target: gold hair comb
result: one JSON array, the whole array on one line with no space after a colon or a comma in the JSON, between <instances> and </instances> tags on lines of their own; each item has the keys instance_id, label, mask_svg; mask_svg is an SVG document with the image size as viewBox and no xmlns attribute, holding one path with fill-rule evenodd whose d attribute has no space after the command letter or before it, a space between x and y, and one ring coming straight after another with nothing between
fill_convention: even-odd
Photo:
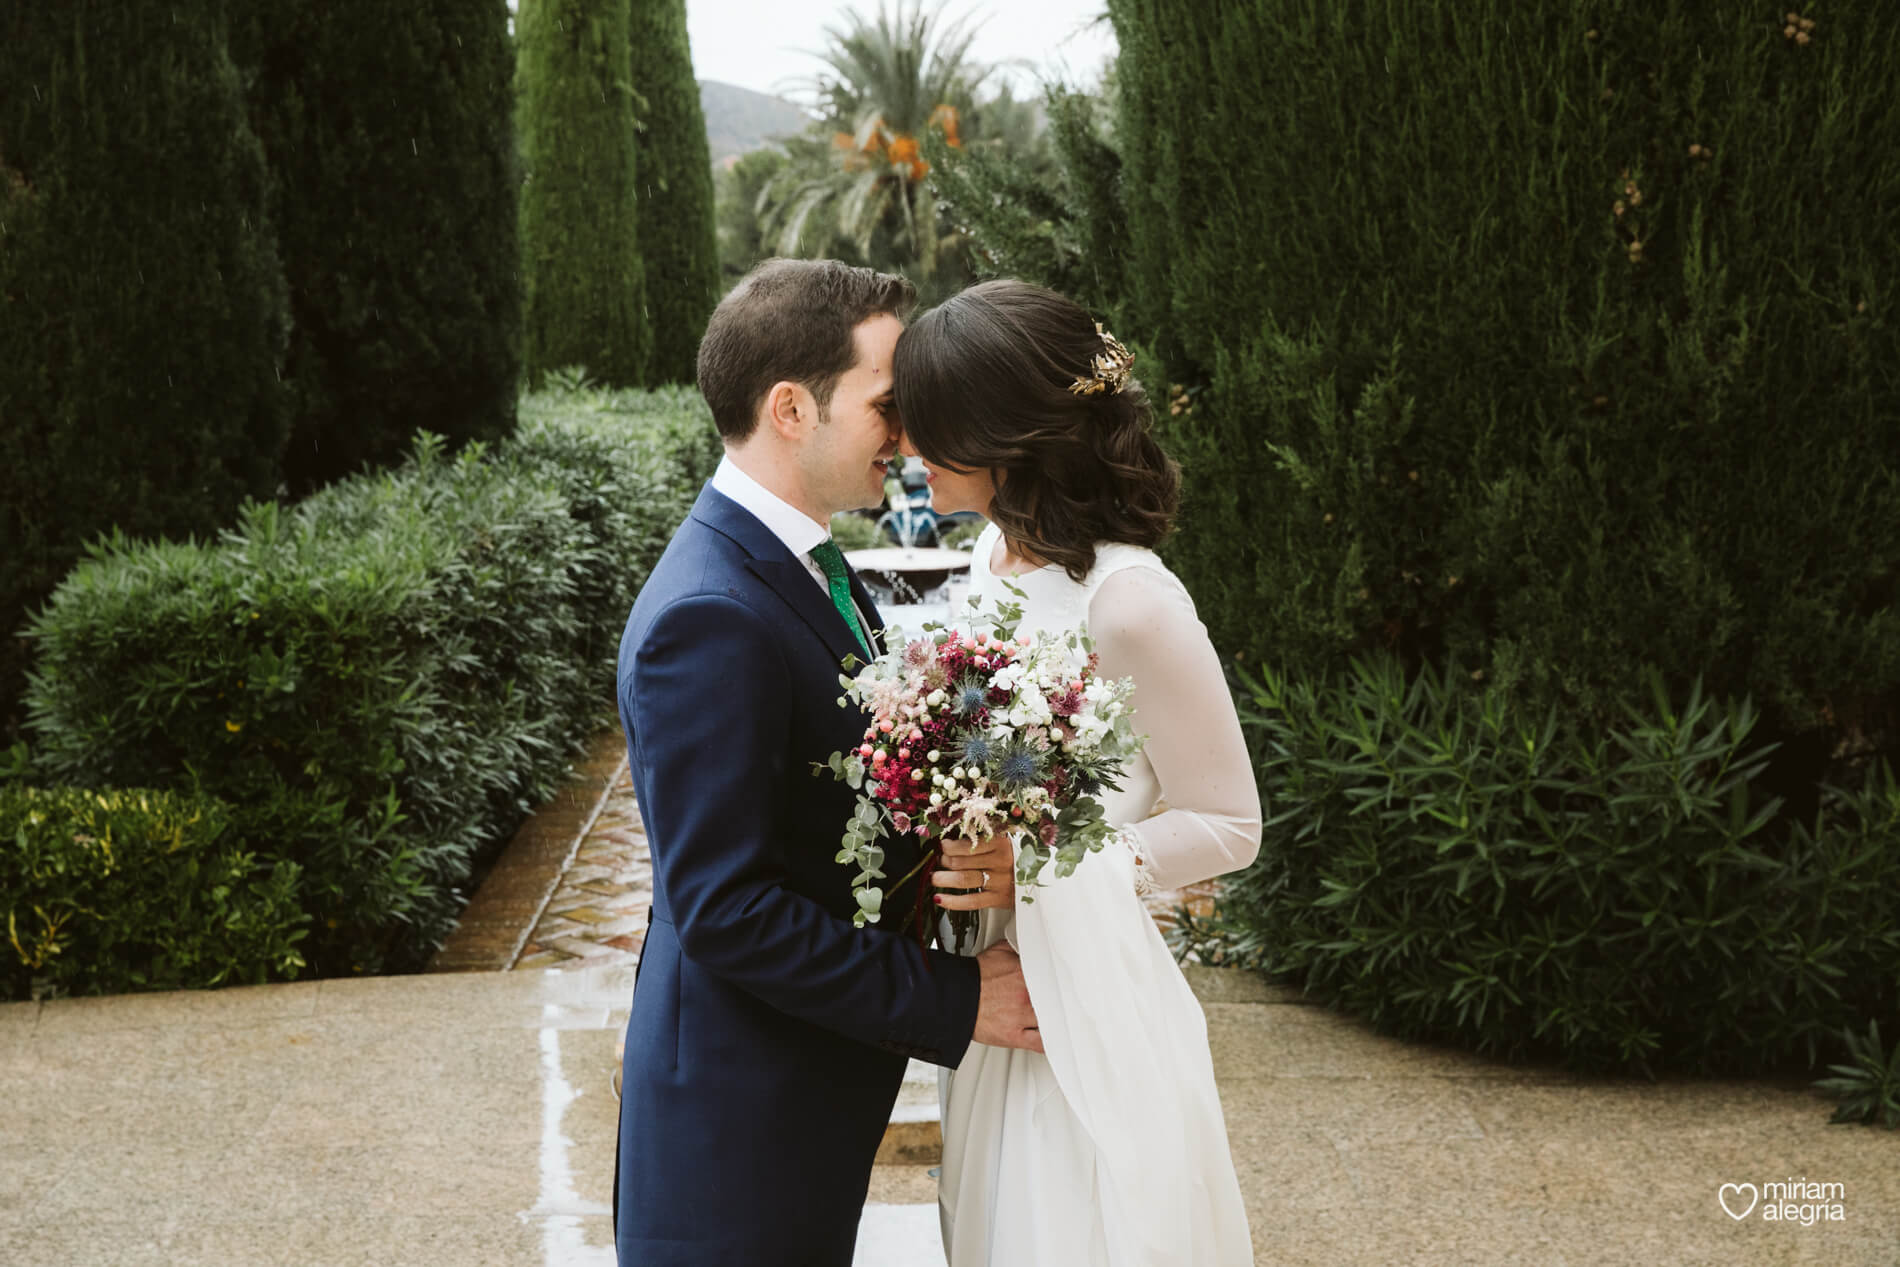
<instances>
[{"instance_id":1,"label":"gold hair comb","mask_svg":"<svg viewBox=\"0 0 1900 1267\"><path fill-rule=\"evenodd\" d=\"M1105 351L1097 354L1092 361L1091 376L1076 379L1069 385L1069 392L1080 395L1094 395L1105 391L1119 393L1124 389L1135 359L1132 353L1097 322L1094 328L1105 344Z\"/></svg>"}]
</instances>

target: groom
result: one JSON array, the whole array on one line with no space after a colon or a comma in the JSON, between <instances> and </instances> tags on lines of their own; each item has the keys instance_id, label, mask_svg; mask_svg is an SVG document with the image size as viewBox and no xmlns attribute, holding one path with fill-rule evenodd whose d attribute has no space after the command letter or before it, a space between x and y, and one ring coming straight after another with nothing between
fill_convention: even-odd
<instances>
[{"instance_id":1,"label":"groom","mask_svg":"<svg viewBox=\"0 0 1900 1267\"><path fill-rule=\"evenodd\" d=\"M768 260L745 278L713 313L699 351L698 376L726 454L637 598L623 636L618 663L618 704L654 865L653 921L644 945L625 1048L614 1210L621 1267L711 1267L732 1264L849 1267L872 1162L909 1058L956 1067L970 1042L1041 1050L1020 968L1006 943L973 960L928 950L895 930L916 901L910 886L886 895L884 927L853 928L852 870L834 860L856 793L811 765L861 742L865 716L840 705L840 661L882 651L877 610L828 537L832 513L876 505L900 436L891 410L891 355L914 293L903 279L829 261ZM1010 855L994 842L981 853L944 858L939 910L1012 905ZM890 840L886 873L902 877L921 857L914 841Z\"/></svg>"}]
</instances>

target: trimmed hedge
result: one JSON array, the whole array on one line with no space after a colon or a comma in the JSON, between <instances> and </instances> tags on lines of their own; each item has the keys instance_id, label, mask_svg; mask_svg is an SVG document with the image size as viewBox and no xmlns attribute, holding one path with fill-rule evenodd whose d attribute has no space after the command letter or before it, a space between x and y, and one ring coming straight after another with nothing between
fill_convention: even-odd
<instances>
[{"instance_id":1,"label":"trimmed hedge","mask_svg":"<svg viewBox=\"0 0 1900 1267\"><path fill-rule=\"evenodd\" d=\"M314 921L305 955L321 976L417 968L452 925L472 870L554 786L580 742L610 713L616 645L631 600L717 459L715 432L698 398L682 392L524 400L521 432L496 453L475 444L452 460L427 436L400 471L339 482L289 511L267 503L246 506L239 526L213 546L107 540L68 579L30 630L39 653L29 697L38 773L81 786L199 786L231 803L234 830L264 858L300 864L299 901Z\"/></svg>"},{"instance_id":2,"label":"trimmed hedge","mask_svg":"<svg viewBox=\"0 0 1900 1267\"><path fill-rule=\"evenodd\" d=\"M1215 958L1257 966L1398 1036L1441 1038L1505 1058L1556 1056L1576 1068L1750 1073L1815 1065L1845 1030L1900 1011L1900 788L1888 763L1869 763L1853 785L1826 789L1812 818L1793 815L1760 788L1770 748L1753 737L1758 715L1750 701L1719 701L1695 689L1677 703L1651 673L1652 699L1607 731L1497 686L1476 691L1429 668L1410 678L1392 657L1375 657L1323 686L1274 670L1251 679L1242 718L1255 744L1268 819L1259 861L1224 881L1218 921L1188 927L1184 940Z\"/></svg>"},{"instance_id":3,"label":"trimmed hedge","mask_svg":"<svg viewBox=\"0 0 1900 1267\"><path fill-rule=\"evenodd\" d=\"M309 919L296 906L298 867L289 861L262 862L231 832L229 808L211 797L150 790L0 789L0 893L7 940L0 947L0 998L208 987L294 977L303 963L297 947Z\"/></svg>"},{"instance_id":4,"label":"trimmed hedge","mask_svg":"<svg viewBox=\"0 0 1900 1267\"><path fill-rule=\"evenodd\" d=\"M1784 30L1785 13L1689 3L1527 6L1515 0L1374 0L1346 6L1267 0L1188 8L1155 0L1109 0L1116 31L1132 338L1152 345L1192 402L1162 433L1186 472L1181 533L1166 551L1223 649L1304 673L1333 672L1374 649L1519 682L1610 719L1652 664L1680 691L1698 674L1712 694L1754 697L1774 738L1783 788L1814 782L1838 741L1900 753L1900 326L1888 277L1900 242L1900 96L1892 91L1900 5L1839 6L1810 29Z\"/></svg>"}]
</instances>

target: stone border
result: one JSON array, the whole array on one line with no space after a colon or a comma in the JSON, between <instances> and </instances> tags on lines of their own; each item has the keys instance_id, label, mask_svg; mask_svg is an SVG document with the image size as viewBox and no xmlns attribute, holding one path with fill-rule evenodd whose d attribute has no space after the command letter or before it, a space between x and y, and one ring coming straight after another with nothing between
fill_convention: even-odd
<instances>
[{"instance_id":1,"label":"stone border","mask_svg":"<svg viewBox=\"0 0 1900 1267\"><path fill-rule=\"evenodd\" d=\"M554 796L527 819L509 842L458 921L457 926L431 960L428 972L506 971L514 966L579 848L604 807L626 762L623 734L617 726L590 739L585 756Z\"/></svg>"}]
</instances>

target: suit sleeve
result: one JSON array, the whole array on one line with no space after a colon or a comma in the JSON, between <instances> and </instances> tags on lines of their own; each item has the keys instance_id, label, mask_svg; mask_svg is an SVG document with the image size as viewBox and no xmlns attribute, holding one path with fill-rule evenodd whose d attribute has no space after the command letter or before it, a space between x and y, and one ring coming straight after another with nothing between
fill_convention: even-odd
<instances>
[{"instance_id":1,"label":"suit sleeve","mask_svg":"<svg viewBox=\"0 0 1900 1267\"><path fill-rule=\"evenodd\" d=\"M860 929L786 886L782 841L773 839L774 788L785 778L810 778L807 763L830 755L789 752L790 710L784 685L789 669L778 639L757 612L721 595L681 599L656 616L619 687L646 767L649 804L643 806L657 879L671 909L683 952L696 965L747 991L777 1010L875 1046L953 1067L960 1062L974 1030L980 989L977 964L873 927Z\"/></svg>"}]
</instances>

